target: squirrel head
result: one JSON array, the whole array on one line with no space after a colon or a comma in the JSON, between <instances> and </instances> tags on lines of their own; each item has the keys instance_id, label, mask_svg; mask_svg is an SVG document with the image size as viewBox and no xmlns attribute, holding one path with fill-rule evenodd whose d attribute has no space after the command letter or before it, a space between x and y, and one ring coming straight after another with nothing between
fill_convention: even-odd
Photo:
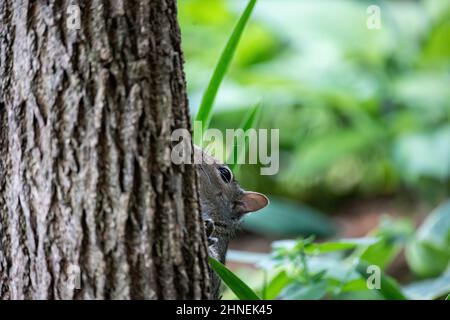
<instances>
[{"instance_id":1,"label":"squirrel head","mask_svg":"<svg viewBox=\"0 0 450 320\"><path fill-rule=\"evenodd\" d=\"M199 178L199 191L201 210L204 219L212 219L214 223L214 228L213 235L218 238L217 249L216 247L219 258L223 263L230 238L234 235L243 216L248 213L257 211L267 206L269 202L266 196L260 193L243 190L235 179L232 172L228 167L199 148L194 147L194 156Z\"/></svg>"}]
</instances>

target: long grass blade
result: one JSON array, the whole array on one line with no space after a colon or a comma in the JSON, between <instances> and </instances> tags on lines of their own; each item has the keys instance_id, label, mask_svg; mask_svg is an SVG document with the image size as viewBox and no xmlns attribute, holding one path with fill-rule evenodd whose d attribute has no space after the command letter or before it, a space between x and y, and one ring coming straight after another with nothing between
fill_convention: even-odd
<instances>
[{"instance_id":1,"label":"long grass blade","mask_svg":"<svg viewBox=\"0 0 450 320\"><path fill-rule=\"evenodd\" d=\"M243 13L237 23L222 53L216 66L207 88L203 96L200 107L195 119L197 121L201 121L202 125L202 132L204 133L209 126L211 120L213 104L219 88L228 69L240 40L243 32L246 26L250 16L256 3L256 0L250 0L247 5ZM202 137L200 135L196 135L196 139L200 141L194 141L195 144L200 145Z\"/></svg>"},{"instance_id":2,"label":"long grass blade","mask_svg":"<svg viewBox=\"0 0 450 320\"><path fill-rule=\"evenodd\" d=\"M213 269L224 282L236 295L240 300L261 300L255 292L250 288L238 277L221 263L213 258L209 257L209 263Z\"/></svg>"}]
</instances>

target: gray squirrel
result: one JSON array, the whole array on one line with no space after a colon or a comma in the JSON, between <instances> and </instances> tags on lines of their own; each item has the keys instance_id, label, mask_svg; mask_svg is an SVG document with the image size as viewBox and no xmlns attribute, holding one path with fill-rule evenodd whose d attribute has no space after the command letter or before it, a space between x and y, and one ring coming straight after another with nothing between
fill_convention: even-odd
<instances>
[{"instance_id":1,"label":"gray squirrel","mask_svg":"<svg viewBox=\"0 0 450 320\"><path fill-rule=\"evenodd\" d=\"M230 240L235 234L239 226L241 219L245 214L257 211L267 206L270 203L266 196L260 193L243 190L233 176L232 172L228 167L209 155L198 147L194 147L194 154L199 180L199 196L202 215L205 225L205 229L208 240L208 247L209 255L224 264ZM216 274L212 271L212 290L213 298L219 298L221 281Z\"/></svg>"}]
</instances>

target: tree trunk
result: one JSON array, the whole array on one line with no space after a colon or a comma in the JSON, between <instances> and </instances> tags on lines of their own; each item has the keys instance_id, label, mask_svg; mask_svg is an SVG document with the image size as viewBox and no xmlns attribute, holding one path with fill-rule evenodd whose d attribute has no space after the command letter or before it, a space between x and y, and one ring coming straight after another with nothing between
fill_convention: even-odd
<instances>
[{"instance_id":1,"label":"tree trunk","mask_svg":"<svg viewBox=\"0 0 450 320\"><path fill-rule=\"evenodd\" d=\"M42 1L22 0L0 0L0 299L201 299L210 297L206 243L198 204L196 171L193 166L173 165L170 159L171 132L178 128L190 128L175 0L93 0L89 1L55 0ZM71 29L67 23L73 13L73 4L79 5L81 16L80 30Z\"/></svg>"}]
</instances>

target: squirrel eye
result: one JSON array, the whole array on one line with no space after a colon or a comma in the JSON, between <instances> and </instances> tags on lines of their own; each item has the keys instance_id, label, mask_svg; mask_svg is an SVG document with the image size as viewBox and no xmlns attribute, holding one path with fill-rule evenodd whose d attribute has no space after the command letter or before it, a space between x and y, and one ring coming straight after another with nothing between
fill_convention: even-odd
<instances>
[{"instance_id":1,"label":"squirrel eye","mask_svg":"<svg viewBox=\"0 0 450 320\"><path fill-rule=\"evenodd\" d=\"M224 182L229 183L230 183L232 179L232 175L231 170L225 167L219 167L218 169L221 177Z\"/></svg>"}]
</instances>

